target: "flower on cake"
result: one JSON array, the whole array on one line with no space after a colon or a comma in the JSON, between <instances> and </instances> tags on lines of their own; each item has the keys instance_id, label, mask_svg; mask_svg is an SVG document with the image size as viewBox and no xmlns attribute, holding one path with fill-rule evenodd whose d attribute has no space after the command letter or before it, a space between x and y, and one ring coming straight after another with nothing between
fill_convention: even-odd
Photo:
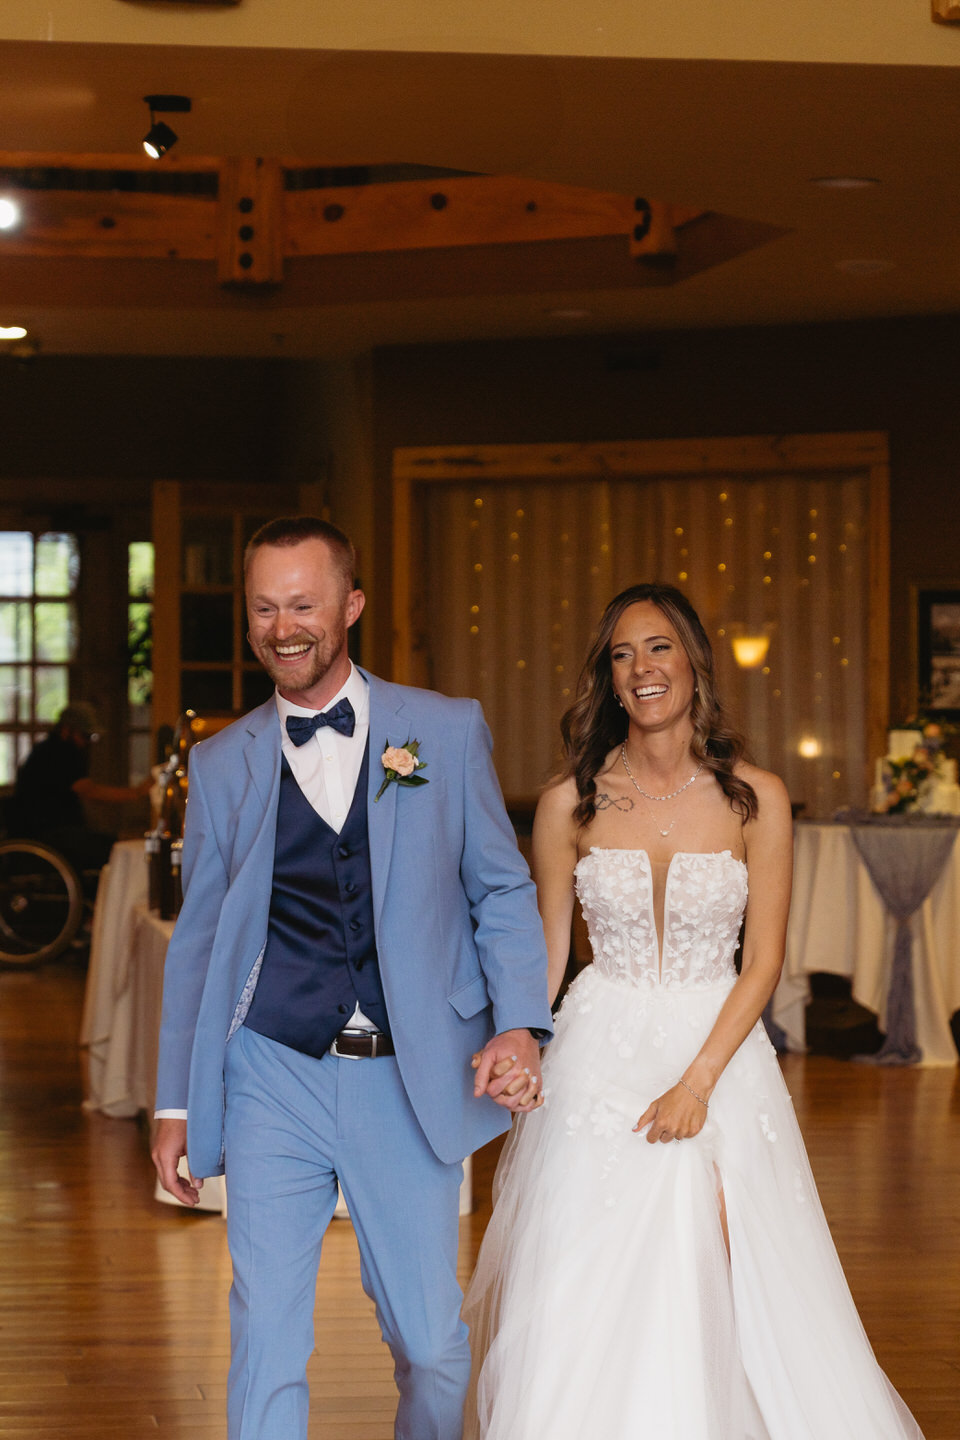
<instances>
[{"instance_id":1,"label":"flower on cake","mask_svg":"<svg viewBox=\"0 0 960 1440\"><path fill-rule=\"evenodd\" d=\"M946 741L957 733L957 727L943 720L934 720L920 714L909 717L890 736L913 745L907 754L899 755L890 754L878 762L872 809L879 814L930 813L957 813L957 762L945 754Z\"/></svg>"}]
</instances>

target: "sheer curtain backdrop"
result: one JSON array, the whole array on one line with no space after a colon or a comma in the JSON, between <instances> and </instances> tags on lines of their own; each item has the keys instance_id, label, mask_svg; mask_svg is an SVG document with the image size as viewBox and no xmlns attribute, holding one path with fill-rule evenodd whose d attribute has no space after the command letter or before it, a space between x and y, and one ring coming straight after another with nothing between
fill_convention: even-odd
<instances>
[{"instance_id":1,"label":"sheer curtain backdrop","mask_svg":"<svg viewBox=\"0 0 960 1440\"><path fill-rule=\"evenodd\" d=\"M591 478L451 480L418 488L415 508L422 553L416 556L425 587L413 605L421 680L445 692L479 697L494 733L496 765L507 797L532 797L556 766L559 717L572 696L592 628L609 598L632 583L657 579L682 588L699 611L715 648L722 696L757 762L780 773L808 815L823 815L866 798L870 474L858 471L696 476L654 475ZM732 641L739 637L765 637L770 644L761 665L743 669L733 660Z\"/></svg>"}]
</instances>

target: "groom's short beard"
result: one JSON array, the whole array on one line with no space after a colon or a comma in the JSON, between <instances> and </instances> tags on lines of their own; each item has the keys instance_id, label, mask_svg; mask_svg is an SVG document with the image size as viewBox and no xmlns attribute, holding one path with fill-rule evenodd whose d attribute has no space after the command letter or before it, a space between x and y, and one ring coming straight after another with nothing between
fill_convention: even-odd
<instances>
[{"instance_id":1,"label":"groom's short beard","mask_svg":"<svg viewBox=\"0 0 960 1440\"><path fill-rule=\"evenodd\" d=\"M275 658L272 641L268 638L255 646L257 657L270 678L281 690L303 692L310 690L322 680L342 651L346 636L346 625L340 619L319 636L307 633L284 640L283 644L295 644L305 640L314 645L304 658L302 664L295 667L283 666Z\"/></svg>"}]
</instances>

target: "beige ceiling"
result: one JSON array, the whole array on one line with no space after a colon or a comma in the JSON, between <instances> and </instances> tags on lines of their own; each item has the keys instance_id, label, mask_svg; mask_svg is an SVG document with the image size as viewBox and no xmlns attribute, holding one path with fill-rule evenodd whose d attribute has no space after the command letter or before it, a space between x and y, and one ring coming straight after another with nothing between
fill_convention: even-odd
<instances>
[{"instance_id":1,"label":"beige ceiling","mask_svg":"<svg viewBox=\"0 0 960 1440\"><path fill-rule=\"evenodd\" d=\"M960 124L960 69L954 67L482 55L48 43L36 41L1 42L0 151L130 154L147 127L144 93L175 90L193 97L193 114L172 119L182 138L172 155L276 154L328 165L406 163L530 177L673 201L784 229L784 236L668 287L634 286L625 272L624 241L575 242L584 249L501 247L496 263L426 251L418 266L407 257L373 256L338 272L317 270L317 262L288 262L288 280L278 292L246 296L220 290L213 266L182 264L175 281L166 262L125 262L122 275L103 262L3 258L0 234L0 324L25 323L48 352L333 356L391 343L560 333L823 320L895 314L960 312L960 180L955 153ZM867 191L831 192L810 184L812 177L835 174L873 175L883 183ZM556 309L590 311L576 320L550 315Z\"/></svg>"}]
</instances>

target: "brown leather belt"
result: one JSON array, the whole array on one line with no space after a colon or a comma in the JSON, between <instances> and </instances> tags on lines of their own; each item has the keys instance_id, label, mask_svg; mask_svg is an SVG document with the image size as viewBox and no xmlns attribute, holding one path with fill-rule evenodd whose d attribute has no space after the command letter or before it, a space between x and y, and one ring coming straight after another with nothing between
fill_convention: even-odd
<instances>
[{"instance_id":1,"label":"brown leather belt","mask_svg":"<svg viewBox=\"0 0 960 1440\"><path fill-rule=\"evenodd\" d=\"M355 1059L366 1058L375 1058L396 1055L392 1040L385 1033L345 1029L334 1038L330 1053L338 1057Z\"/></svg>"}]
</instances>

